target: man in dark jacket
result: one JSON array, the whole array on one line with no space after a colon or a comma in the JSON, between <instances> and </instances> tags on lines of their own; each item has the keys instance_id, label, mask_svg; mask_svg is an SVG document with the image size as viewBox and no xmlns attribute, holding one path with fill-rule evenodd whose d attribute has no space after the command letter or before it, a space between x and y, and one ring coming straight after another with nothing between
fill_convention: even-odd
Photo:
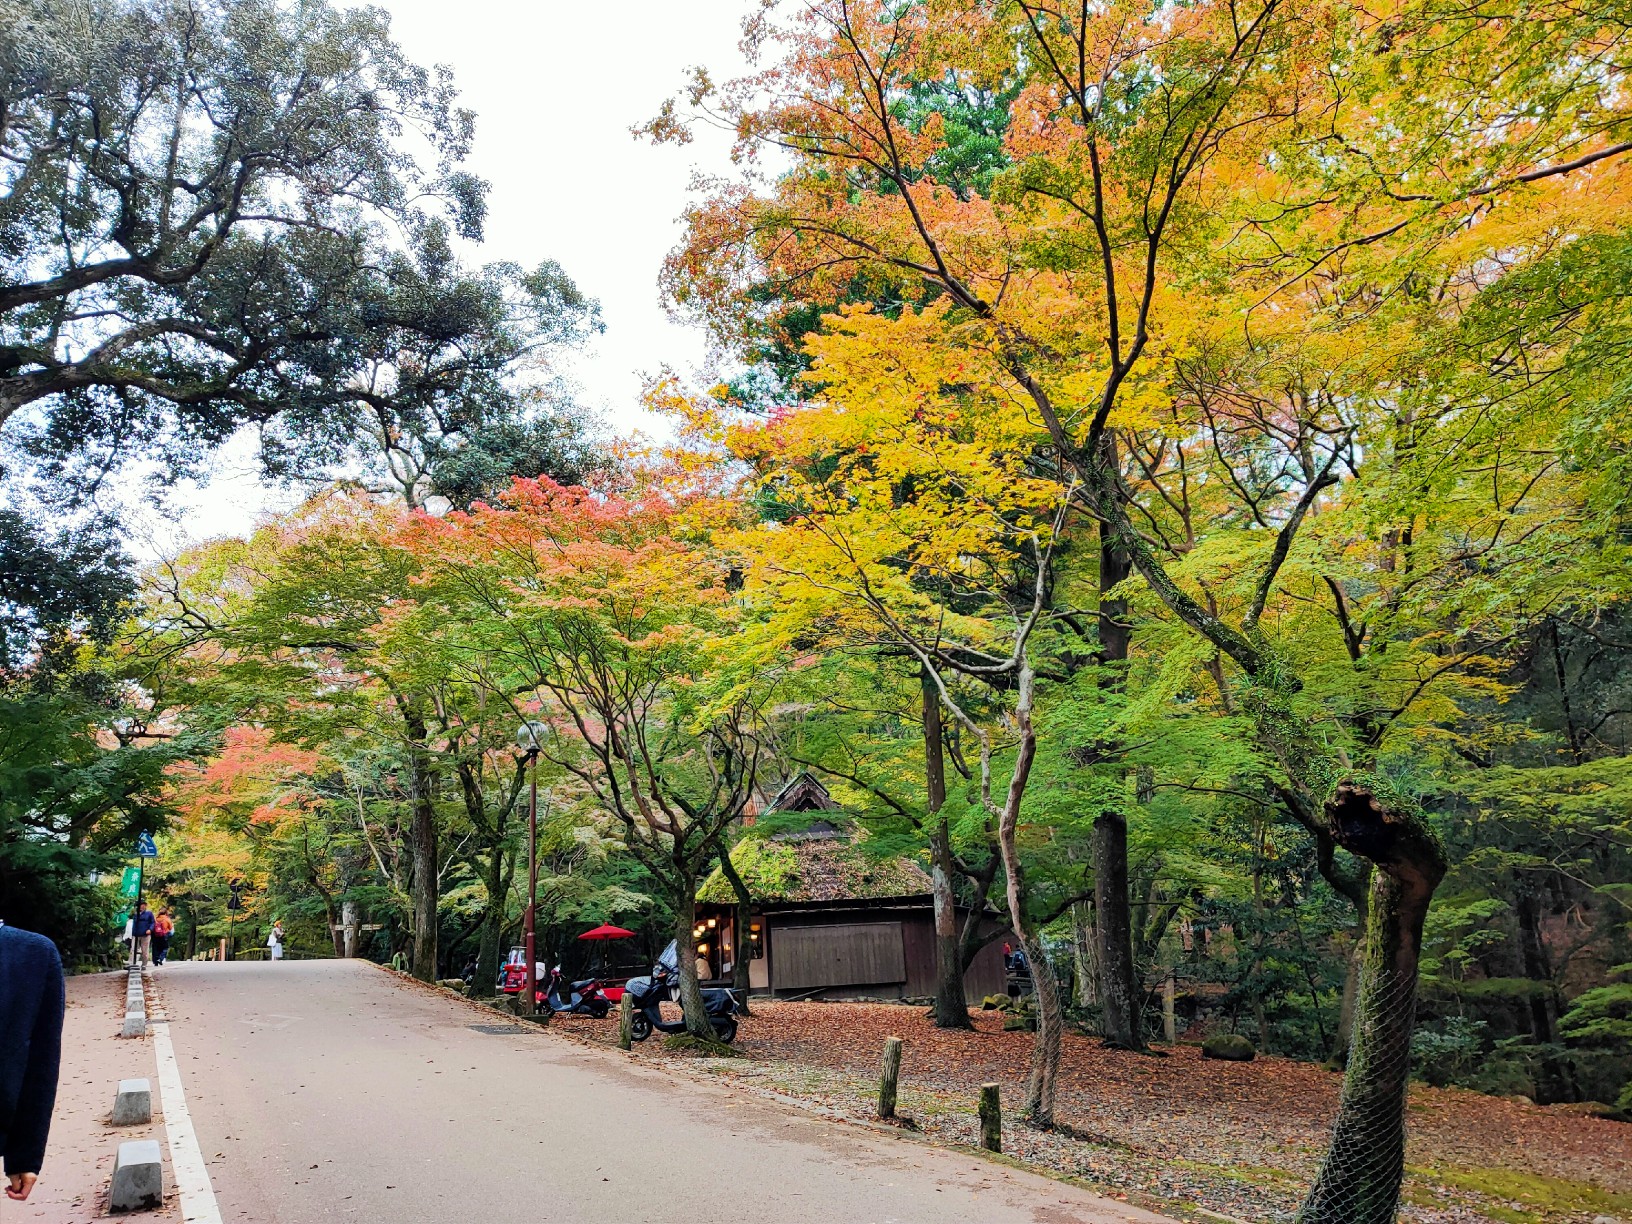
<instances>
[{"instance_id":1,"label":"man in dark jacket","mask_svg":"<svg viewBox=\"0 0 1632 1224\"><path fill-rule=\"evenodd\" d=\"M57 1087L65 1004L63 974L59 955L53 943L45 937L0 923L0 1074L0 1146L7 1183L6 1196L16 1201L27 1199L41 1169Z\"/></svg>"},{"instance_id":2,"label":"man in dark jacket","mask_svg":"<svg viewBox=\"0 0 1632 1224\"><path fill-rule=\"evenodd\" d=\"M132 956L132 964L139 962L145 970L150 964L152 955L151 942L157 919L148 905L144 902L134 920L133 931L134 946Z\"/></svg>"}]
</instances>

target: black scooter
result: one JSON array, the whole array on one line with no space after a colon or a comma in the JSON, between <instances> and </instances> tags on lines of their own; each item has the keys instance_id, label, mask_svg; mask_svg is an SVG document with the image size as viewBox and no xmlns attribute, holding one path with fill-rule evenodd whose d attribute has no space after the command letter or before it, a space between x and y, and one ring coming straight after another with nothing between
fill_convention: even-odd
<instances>
[{"instance_id":1,"label":"black scooter","mask_svg":"<svg viewBox=\"0 0 1632 1224\"><path fill-rule=\"evenodd\" d=\"M660 1006L678 980L676 945L672 942L654 966L650 976L631 978L625 985L625 991L632 996L633 1013L631 1035L636 1041L645 1041L654 1030L672 1034L686 1031L684 1018L671 1022L663 1019ZM717 1039L726 1045L734 1041L738 1027L736 1016L738 1002L732 990L717 988L703 990L704 1005Z\"/></svg>"}]
</instances>

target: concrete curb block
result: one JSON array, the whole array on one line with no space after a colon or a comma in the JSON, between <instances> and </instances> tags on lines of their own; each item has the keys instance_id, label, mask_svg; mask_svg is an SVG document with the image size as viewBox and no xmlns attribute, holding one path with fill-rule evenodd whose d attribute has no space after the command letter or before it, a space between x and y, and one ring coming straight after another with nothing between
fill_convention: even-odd
<instances>
[{"instance_id":1,"label":"concrete curb block","mask_svg":"<svg viewBox=\"0 0 1632 1224\"><path fill-rule=\"evenodd\" d=\"M130 969L128 973L125 1016L120 1036L126 1038L145 1037L147 1030L147 1019L145 1003L145 986L140 969Z\"/></svg>"},{"instance_id":2,"label":"concrete curb block","mask_svg":"<svg viewBox=\"0 0 1632 1224\"><path fill-rule=\"evenodd\" d=\"M145 1077L120 1080L111 1116L112 1126L144 1125L152 1120L152 1094L150 1080Z\"/></svg>"},{"instance_id":3,"label":"concrete curb block","mask_svg":"<svg viewBox=\"0 0 1632 1224\"><path fill-rule=\"evenodd\" d=\"M151 1210L163 1206L163 1174L160 1148L157 1140L132 1140L120 1144L115 1163L110 1192L110 1211L117 1212Z\"/></svg>"}]
</instances>

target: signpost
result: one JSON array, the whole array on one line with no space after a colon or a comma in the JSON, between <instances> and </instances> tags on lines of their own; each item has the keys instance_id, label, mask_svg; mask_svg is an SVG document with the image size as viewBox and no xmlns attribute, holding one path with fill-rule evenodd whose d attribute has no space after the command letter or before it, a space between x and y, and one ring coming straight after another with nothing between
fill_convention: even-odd
<instances>
[{"instance_id":1,"label":"signpost","mask_svg":"<svg viewBox=\"0 0 1632 1224\"><path fill-rule=\"evenodd\" d=\"M121 882L121 894L134 902L130 913L139 916L142 905L145 869L145 859L158 856L151 832L144 831L139 834L134 852L139 861L136 868L125 867ZM138 963L139 941L132 927L130 968L135 969Z\"/></svg>"}]
</instances>

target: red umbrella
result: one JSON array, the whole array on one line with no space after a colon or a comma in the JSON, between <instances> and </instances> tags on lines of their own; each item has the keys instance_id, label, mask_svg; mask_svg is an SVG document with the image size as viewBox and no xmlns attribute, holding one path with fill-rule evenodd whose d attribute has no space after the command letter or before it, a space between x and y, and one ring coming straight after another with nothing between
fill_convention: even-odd
<instances>
[{"instance_id":1,"label":"red umbrella","mask_svg":"<svg viewBox=\"0 0 1632 1224\"><path fill-rule=\"evenodd\" d=\"M635 933L629 930L616 926L604 924L578 936L579 940L610 940L634 937Z\"/></svg>"}]
</instances>

